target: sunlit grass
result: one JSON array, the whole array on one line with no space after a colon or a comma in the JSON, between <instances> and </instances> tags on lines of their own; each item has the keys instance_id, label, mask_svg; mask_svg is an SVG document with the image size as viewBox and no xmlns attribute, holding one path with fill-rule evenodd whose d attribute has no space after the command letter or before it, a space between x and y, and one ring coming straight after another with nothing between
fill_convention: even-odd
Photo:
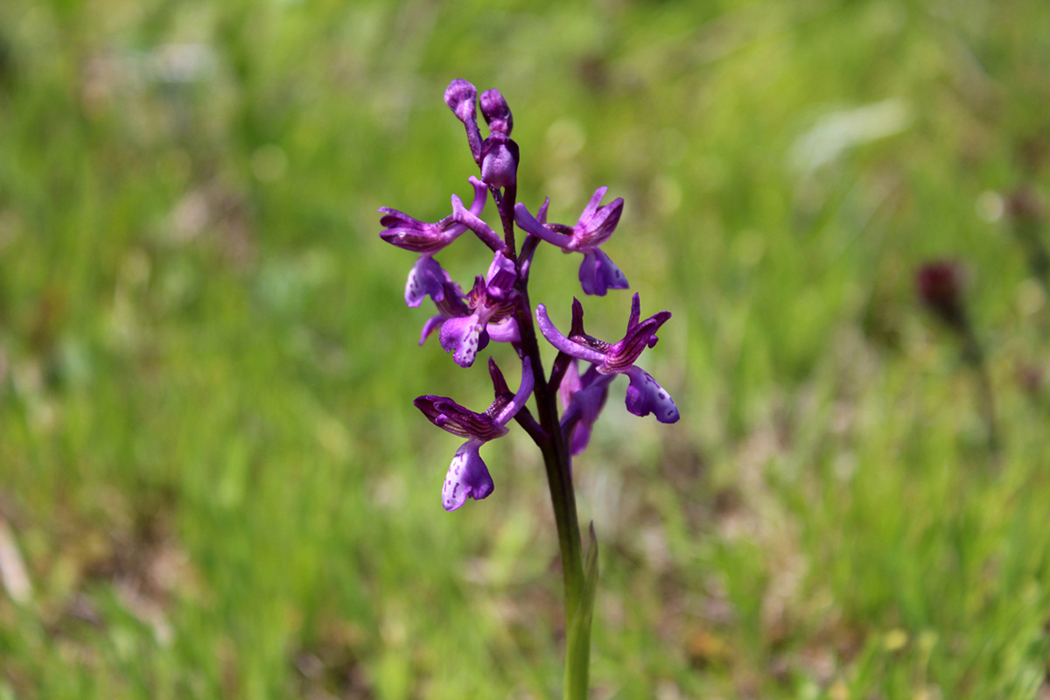
<instances>
[{"instance_id":1,"label":"sunlit grass","mask_svg":"<svg viewBox=\"0 0 1050 700\"><path fill-rule=\"evenodd\" d=\"M539 459L516 437L489 446L496 493L449 516L438 494L456 439L434 430L410 405L419 393L447 394L472 407L489 399L483 369L459 370L434 342L415 346L427 310L405 308L401 293L411 256L379 241L377 206L392 206L427 220L447 214L449 194L467 195L473 166L460 127L440 99L452 77L501 90L512 107L522 156L520 198L533 208L550 195L552 220L571 222L598 185L627 200L623 221L607 248L643 299L643 313L674 312L646 363L676 398L684 419L670 429L627 415L616 392L576 468L582 521L594 519L603 553L592 657L595 697L1030 698L1046 696L1050 578L1047 304L1011 231L1004 200L1021 183L1047 191L1050 7L1034 2L936 4L870 0L858 2L646 3L565 7L304 2L14 2L0 4L0 512L33 590L23 603L0 591L0 698L375 698L552 697L559 683L562 636L554 527ZM968 297L976 330L986 347L1002 435L998 457L989 452L974 387L955 341L914 300L914 269L930 257L955 257L972 273ZM578 289L575 259L540 251L532 291L561 324ZM586 299L589 332L618 338L628 296ZM483 268L484 246L465 239L441 260L463 282Z\"/></svg>"}]
</instances>

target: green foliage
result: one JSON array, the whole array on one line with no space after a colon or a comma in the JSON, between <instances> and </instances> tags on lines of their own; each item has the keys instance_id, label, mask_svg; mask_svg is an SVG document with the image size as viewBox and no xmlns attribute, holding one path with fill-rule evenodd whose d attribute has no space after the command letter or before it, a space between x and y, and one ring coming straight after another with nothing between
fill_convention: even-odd
<instances>
[{"instance_id":1,"label":"green foliage","mask_svg":"<svg viewBox=\"0 0 1050 700\"><path fill-rule=\"evenodd\" d=\"M1002 209L1012 189L1025 183L1046 194L1050 180L1050 4L1029 0L923 3L910 0L468 4L301 1L8 0L0 4L0 547L23 561L32 593L0 589L0 698L552 698L559 692L567 621L561 618L556 536L540 460L520 433L486 447L496 493L449 516L440 508L440 485L457 440L433 429L410 405L419 393L448 394L477 409L490 399L482 366L460 371L434 342L415 347L426 310L404 308L401 291L412 256L379 241L377 206L389 205L431 221L448 213L448 194L468 195L473 165L461 129L440 98L453 77L502 90L513 110L522 157L519 198L533 209L549 194L552 221L572 222L598 185L627 200L623 221L607 246L650 312L674 312L646 366L676 398L684 419L670 428L627 415L615 390L589 449L575 464L582 522L593 520L602 543L602 574L595 601L591 678L594 698L1045 698L1050 607L1048 304ZM990 454L974 384L955 342L914 300L913 270L929 257L957 257L972 273L968 299L996 393L1001 452ZM565 328L579 261L540 249L532 292ZM618 338L630 304L626 294L585 299L589 333ZM462 282L483 269L484 246L466 238L440 260Z\"/></svg>"}]
</instances>

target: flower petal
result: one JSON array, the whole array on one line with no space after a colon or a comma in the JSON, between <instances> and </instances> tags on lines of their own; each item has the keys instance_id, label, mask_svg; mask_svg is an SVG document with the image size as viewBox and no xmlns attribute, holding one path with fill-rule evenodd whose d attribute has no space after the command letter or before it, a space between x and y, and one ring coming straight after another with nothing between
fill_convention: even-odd
<instances>
[{"instance_id":1,"label":"flower petal","mask_svg":"<svg viewBox=\"0 0 1050 700\"><path fill-rule=\"evenodd\" d=\"M570 451L572 456L576 456L584 452L589 443L592 430L591 426L585 423L581 420L575 426L571 440Z\"/></svg>"},{"instance_id":2,"label":"flower petal","mask_svg":"<svg viewBox=\"0 0 1050 700\"><path fill-rule=\"evenodd\" d=\"M463 506L468 497L477 500L484 499L494 491L494 484L489 472L479 453L480 443L471 439L457 450L449 468L442 490L442 503L445 510L451 512Z\"/></svg>"},{"instance_id":3,"label":"flower petal","mask_svg":"<svg viewBox=\"0 0 1050 700\"><path fill-rule=\"evenodd\" d=\"M652 412L658 420L663 423L673 423L679 421L680 415L674 402L666 391L646 372L640 368L632 366L623 371L628 375L630 382L626 396L626 406L629 412L638 416L645 416Z\"/></svg>"},{"instance_id":4,"label":"flower petal","mask_svg":"<svg viewBox=\"0 0 1050 700\"><path fill-rule=\"evenodd\" d=\"M509 317L498 323L491 323L486 326L487 333L491 341L496 342L520 342L520 332L516 320L513 318Z\"/></svg>"},{"instance_id":5,"label":"flower petal","mask_svg":"<svg viewBox=\"0 0 1050 700\"><path fill-rule=\"evenodd\" d=\"M527 401L534 387L534 375L531 366L531 361L526 357L522 361L521 380L518 391L513 400L500 410L494 420L497 425L504 426L513 418Z\"/></svg>"},{"instance_id":6,"label":"flower petal","mask_svg":"<svg viewBox=\"0 0 1050 700\"><path fill-rule=\"evenodd\" d=\"M440 328L446 318L439 314L428 319L424 325L420 336L419 345L423 345L428 337L436 330Z\"/></svg>"},{"instance_id":7,"label":"flower petal","mask_svg":"<svg viewBox=\"0 0 1050 700\"><path fill-rule=\"evenodd\" d=\"M593 256L592 261L593 268L587 271L587 275L590 281L591 290L588 290L584 277L584 266L581 265L580 275L581 285L586 293L604 297L608 289L625 289L629 288L626 277L622 272L602 250L596 248L585 253L585 265L589 256Z\"/></svg>"},{"instance_id":8,"label":"flower petal","mask_svg":"<svg viewBox=\"0 0 1050 700\"><path fill-rule=\"evenodd\" d=\"M540 331L550 344L557 349L571 356L597 364L602 364L605 359L605 355L593 349L583 346L568 339L561 334L549 319L545 305L539 304L535 312Z\"/></svg>"},{"instance_id":9,"label":"flower petal","mask_svg":"<svg viewBox=\"0 0 1050 700\"><path fill-rule=\"evenodd\" d=\"M433 424L451 434L483 442L500 438L508 432L505 427L497 424L488 413L480 414L469 410L448 397L425 395L416 398L413 403Z\"/></svg>"},{"instance_id":10,"label":"flower petal","mask_svg":"<svg viewBox=\"0 0 1050 700\"><path fill-rule=\"evenodd\" d=\"M478 316L474 314L466 317L448 319L442 325L439 337L442 348L447 352L453 352L453 360L462 367L470 367L473 363L477 353L486 346L489 338L485 328L485 324L481 322Z\"/></svg>"},{"instance_id":11,"label":"flower petal","mask_svg":"<svg viewBox=\"0 0 1050 700\"><path fill-rule=\"evenodd\" d=\"M496 252L485 277L488 293L501 297L506 295L512 288L517 279L517 273L514 263L501 252Z\"/></svg>"},{"instance_id":12,"label":"flower petal","mask_svg":"<svg viewBox=\"0 0 1050 700\"><path fill-rule=\"evenodd\" d=\"M442 301L445 293L444 286L446 275L440 264L428 255L421 255L411 269L406 282L405 293L405 302L410 307L418 307L426 296L430 295L436 303Z\"/></svg>"},{"instance_id":13,"label":"flower petal","mask_svg":"<svg viewBox=\"0 0 1050 700\"><path fill-rule=\"evenodd\" d=\"M505 138L498 134L494 134L483 142L481 154L482 159L481 166L482 180L491 187L502 188L516 186L516 173L520 156L518 147L515 141Z\"/></svg>"},{"instance_id":14,"label":"flower petal","mask_svg":"<svg viewBox=\"0 0 1050 700\"><path fill-rule=\"evenodd\" d=\"M456 79L451 82L444 94L444 99L446 103L460 121L464 124L470 148L475 161L480 164L481 139L476 120L475 104L477 97L476 88L466 80Z\"/></svg>"},{"instance_id":15,"label":"flower petal","mask_svg":"<svg viewBox=\"0 0 1050 700\"><path fill-rule=\"evenodd\" d=\"M515 206L515 221L519 228L550 243L559 247L564 248L573 240L568 236L556 233L549 229L530 214L524 204L519 202Z\"/></svg>"}]
</instances>

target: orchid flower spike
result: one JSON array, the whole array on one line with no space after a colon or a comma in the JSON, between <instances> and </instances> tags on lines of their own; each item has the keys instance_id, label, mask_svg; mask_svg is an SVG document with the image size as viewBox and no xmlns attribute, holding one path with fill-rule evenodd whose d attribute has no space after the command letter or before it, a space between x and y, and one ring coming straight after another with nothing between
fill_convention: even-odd
<instances>
[{"instance_id":1,"label":"orchid flower spike","mask_svg":"<svg viewBox=\"0 0 1050 700\"><path fill-rule=\"evenodd\" d=\"M579 277L584 293L591 295L604 296L608 289L625 289L629 287L626 276L599 247L612 235L622 215L623 199L619 198L604 206L599 205L608 188L600 187L594 194L575 225L571 227L561 224L543 224L531 215L523 203L515 205L515 220L518 226L530 234L559 247L566 253L573 252L583 253L584 258L579 271Z\"/></svg>"},{"instance_id":2,"label":"orchid flower spike","mask_svg":"<svg viewBox=\"0 0 1050 700\"><path fill-rule=\"evenodd\" d=\"M420 396L413 402L432 423L448 432L468 439L454 455L442 489L442 503L446 511L453 511L461 507L469 497L479 501L494 492L494 484L487 467L479 454L480 447L487 442L506 435L509 431L506 426L524 405L533 388L534 378L530 360L526 357L523 361L520 386L517 394L511 394L504 378L495 362L490 357L489 368L495 391L495 400L484 413L472 412L449 398L436 396Z\"/></svg>"},{"instance_id":3,"label":"orchid flower spike","mask_svg":"<svg viewBox=\"0 0 1050 700\"><path fill-rule=\"evenodd\" d=\"M428 294L437 302L442 300L447 275L432 257L437 252L450 244L470 227L459 222L454 214L446 217L435 223L424 223L390 207L381 207L378 211L384 215L379 222L386 228L379 234L383 240L405 250L421 253L409 274L405 290L406 305L417 308ZM476 219L484 209L487 197L487 186L476 178L470 176L469 180L474 188L474 199L468 213ZM462 203L456 195L452 195L453 210L468 211L462 208Z\"/></svg>"},{"instance_id":4,"label":"orchid flower spike","mask_svg":"<svg viewBox=\"0 0 1050 700\"><path fill-rule=\"evenodd\" d=\"M536 316L541 333L558 350L578 359L594 363L597 374L608 375L618 373L626 374L630 382L626 397L626 408L634 415L645 416L652 412L661 423L673 423L679 420L679 411L668 393L646 372L634 364L645 348L654 346L658 340L656 332L672 315L664 310L640 323L640 295L635 294L632 301L632 308L625 337L612 345L582 333L582 305L574 298L573 309L573 331L568 338L561 334L551 321L543 304L537 305Z\"/></svg>"},{"instance_id":5,"label":"orchid flower spike","mask_svg":"<svg viewBox=\"0 0 1050 700\"><path fill-rule=\"evenodd\" d=\"M442 323L439 337L442 348L447 352L453 352L453 360L462 367L471 367L478 351L484 348L490 338L499 342L518 342L520 338L517 322L511 317L519 295L514 289L517 273L514 263L501 253L497 252L485 277L477 276L473 288L466 296L467 315L450 317Z\"/></svg>"}]
</instances>

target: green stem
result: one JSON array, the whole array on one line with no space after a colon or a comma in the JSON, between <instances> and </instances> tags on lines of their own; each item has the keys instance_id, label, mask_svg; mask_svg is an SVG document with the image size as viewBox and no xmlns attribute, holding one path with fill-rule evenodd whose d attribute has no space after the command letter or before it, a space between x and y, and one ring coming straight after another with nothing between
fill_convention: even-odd
<instances>
[{"instance_id":1,"label":"green stem","mask_svg":"<svg viewBox=\"0 0 1050 700\"><path fill-rule=\"evenodd\" d=\"M516 287L522 301L515 316L519 328L521 352L531 361L535 380L533 392L539 423L544 433L536 442L543 456L555 519L561 556L565 594L566 650L565 700L585 700L588 687L590 612L588 607L586 619L574 627L578 609L585 594L584 564L569 452L560 427L555 392L549 388L540 352L528 294L528 282L520 274ZM494 193L503 226L505 239L512 258L519 267L513 233L513 210L516 194L514 188L506 188L501 198Z\"/></svg>"}]
</instances>

